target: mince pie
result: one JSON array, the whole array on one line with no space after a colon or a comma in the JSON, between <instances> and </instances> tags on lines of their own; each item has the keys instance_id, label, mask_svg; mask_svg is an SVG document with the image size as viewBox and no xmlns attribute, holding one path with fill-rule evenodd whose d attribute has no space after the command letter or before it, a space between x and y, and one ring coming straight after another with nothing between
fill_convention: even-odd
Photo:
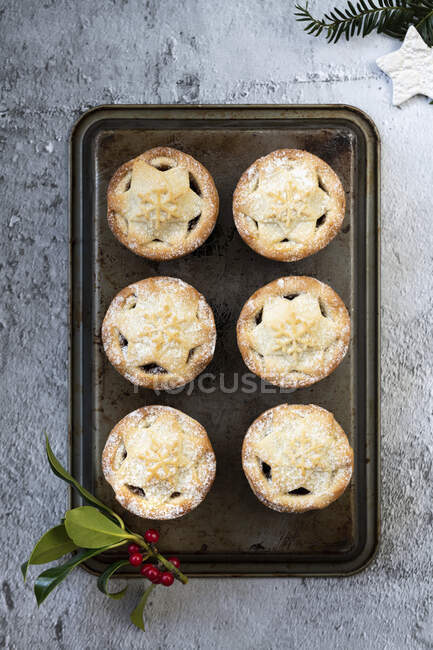
<instances>
[{"instance_id":1,"label":"mince pie","mask_svg":"<svg viewBox=\"0 0 433 650\"><path fill-rule=\"evenodd\" d=\"M126 378L133 383L148 388L168 390L185 384L192 380L206 367L213 357L216 338L215 324L212 310L202 295L190 285L177 278L165 277L152 277L127 286L117 294L110 305L102 325L102 337L104 348L108 358L115 368Z\"/></svg>"},{"instance_id":2,"label":"mince pie","mask_svg":"<svg viewBox=\"0 0 433 650\"><path fill-rule=\"evenodd\" d=\"M255 161L242 175L235 190L233 200L233 211L235 223L240 235L251 248L263 256L281 261L295 261L310 255L325 247L337 234L343 222L345 211L345 195L340 179L327 163L316 156L305 151L292 149L282 149L273 152Z\"/></svg>"},{"instance_id":3,"label":"mince pie","mask_svg":"<svg viewBox=\"0 0 433 650\"><path fill-rule=\"evenodd\" d=\"M330 412L316 405L294 405L282 404L263 413L255 420L248 430L244 439L242 451L242 460L243 468L251 488L258 499L270 508L282 512L302 512L326 507L343 493L351 478L353 467L353 452L349 444L346 434Z\"/></svg>"},{"instance_id":4,"label":"mince pie","mask_svg":"<svg viewBox=\"0 0 433 650\"><path fill-rule=\"evenodd\" d=\"M237 333L238 345L245 363L251 371L272 384L288 388L297 388L310 385L329 375L339 364L347 352L350 336L350 318L345 306L339 296L327 285L313 278L300 276L288 276L271 282L254 293L243 306L237 325Z\"/></svg>"},{"instance_id":5,"label":"mince pie","mask_svg":"<svg viewBox=\"0 0 433 650\"><path fill-rule=\"evenodd\" d=\"M197 249L210 235L215 225L219 204L218 194L211 176L203 165L187 154L168 147L158 147L147 151L122 165L115 173L109 184L107 196L108 202L108 222L111 229L120 242L137 254L155 260L167 260L180 257Z\"/></svg>"},{"instance_id":6,"label":"mince pie","mask_svg":"<svg viewBox=\"0 0 433 650\"><path fill-rule=\"evenodd\" d=\"M202 502L214 481L216 466L215 456L205 429L201 424L181 411L167 406L147 406L136 410L125 416L113 429L108 438L103 452L102 461L104 475L114 490L116 498L123 507L140 517L154 519L173 519L188 513Z\"/></svg>"}]
</instances>

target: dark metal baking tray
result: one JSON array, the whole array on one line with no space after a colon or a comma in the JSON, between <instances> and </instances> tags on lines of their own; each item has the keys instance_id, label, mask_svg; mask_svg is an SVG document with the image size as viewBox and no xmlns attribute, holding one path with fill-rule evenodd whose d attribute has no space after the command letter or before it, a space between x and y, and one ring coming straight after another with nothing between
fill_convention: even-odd
<instances>
[{"instance_id":1,"label":"dark metal baking tray","mask_svg":"<svg viewBox=\"0 0 433 650\"><path fill-rule=\"evenodd\" d=\"M127 413L145 404L159 403L178 407L202 423L207 430L217 455L217 478L205 502L184 518L159 524L162 551L178 553L186 573L191 576L279 576L346 575L363 569L374 555L379 539L379 138L374 124L362 111L346 106L105 106L88 111L74 127L71 139L71 249L70 462L73 473L84 485L121 514L130 526L141 533L150 524L124 511L113 498L111 487L103 480L100 463L102 449L113 425ZM137 389L113 369L103 353L100 337L101 320L113 296L126 285L154 274L180 277L204 294L214 310L218 334L215 356L207 371L215 376L215 383L208 379L205 386L216 390L204 393L195 385L174 394ZM334 374L310 387L287 393L254 380L255 392L232 391L235 377L247 372L236 345L235 326L242 304L256 289L278 277L293 274L310 275L330 284L342 297L351 313L353 332L349 354ZM113 237L106 222L106 188L117 166L157 144L179 148L200 160L213 175L220 195L220 213L215 231L203 246L183 259L158 263L134 255ZM239 176L254 160L276 148L303 148L325 159L340 176L346 191L347 209L343 228L334 241L322 251L297 263L282 263L261 257L244 244L234 227L230 201ZM355 468L352 482L343 496L326 509L302 514L280 514L264 507L253 495L243 474L240 457L242 439L250 423L264 410L283 402L315 403L331 410L348 434L355 453ZM99 573L115 555L90 560L86 568ZM80 503L73 494L72 505Z\"/></svg>"}]
</instances>

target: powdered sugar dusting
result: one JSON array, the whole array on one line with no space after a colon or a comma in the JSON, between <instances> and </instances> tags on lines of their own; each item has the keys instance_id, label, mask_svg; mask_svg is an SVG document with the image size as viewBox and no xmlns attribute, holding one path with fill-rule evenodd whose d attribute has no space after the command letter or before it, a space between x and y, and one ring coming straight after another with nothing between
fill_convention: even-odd
<instances>
[{"instance_id":1,"label":"powdered sugar dusting","mask_svg":"<svg viewBox=\"0 0 433 650\"><path fill-rule=\"evenodd\" d=\"M244 470L251 486L257 497L269 507L281 511L301 511L324 507L340 496L350 480L353 467L353 453L344 432L329 412L322 408L314 405L291 405L283 404L264 413L251 425L244 439L242 460ZM289 494L301 488L308 493L304 494ZM265 475L262 463L266 463L269 469Z\"/></svg>"},{"instance_id":2,"label":"powdered sugar dusting","mask_svg":"<svg viewBox=\"0 0 433 650\"><path fill-rule=\"evenodd\" d=\"M211 361L215 348L216 332L212 310L203 296L192 287L178 278L156 277L140 281L125 288L114 298L106 314L102 328L102 337L105 351L112 365L131 382L155 388L173 388L184 384L193 379Z\"/></svg>"},{"instance_id":3,"label":"powdered sugar dusting","mask_svg":"<svg viewBox=\"0 0 433 650\"><path fill-rule=\"evenodd\" d=\"M160 260L174 259L186 255L202 245L214 228L218 213L219 202L217 190L210 174L203 165L187 154L168 147L156 147L127 162L117 170L110 182L108 190L108 207L107 216L110 227L117 238L135 253L151 259ZM194 186L189 183L192 178Z\"/></svg>"},{"instance_id":4,"label":"powdered sugar dusting","mask_svg":"<svg viewBox=\"0 0 433 650\"><path fill-rule=\"evenodd\" d=\"M199 423L181 411L165 406L149 406L134 411L121 420L109 435L103 454L102 467L106 479L112 486L118 500L121 505L138 516L153 519L169 519L179 517L196 507L204 499L214 480L216 468L215 456L205 430Z\"/></svg>"},{"instance_id":5,"label":"powdered sugar dusting","mask_svg":"<svg viewBox=\"0 0 433 650\"><path fill-rule=\"evenodd\" d=\"M293 276L289 276L272 282L256 292L243 307L238 323L238 341L244 361L248 368L271 383L281 386L294 388L309 385L328 375L343 359L347 351L350 338L350 319L343 302L330 287L312 278ZM257 322L259 315L261 320Z\"/></svg>"},{"instance_id":6,"label":"powdered sugar dusting","mask_svg":"<svg viewBox=\"0 0 433 650\"><path fill-rule=\"evenodd\" d=\"M341 182L333 170L321 159L305 151L284 149L275 151L255 161L243 174L235 190L233 201L233 211L236 226L242 238L257 252L267 257L284 261L293 261L311 254L324 247L337 233L344 219L345 197Z\"/></svg>"}]
</instances>

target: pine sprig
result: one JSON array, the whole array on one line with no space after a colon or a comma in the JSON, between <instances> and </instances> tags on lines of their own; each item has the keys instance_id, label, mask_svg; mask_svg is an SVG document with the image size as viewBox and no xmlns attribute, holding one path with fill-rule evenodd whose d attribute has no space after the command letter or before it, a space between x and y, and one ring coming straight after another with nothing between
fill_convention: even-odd
<instances>
[{"instance_id":1,"label":"pine sprig","mask_svg":"<svg viewBox=\"0 0 433 650\"><path fill-rule=\"evenodd\" d=\"M361 0L354 2L348 1L345 9L334 8L319 19L314 17L308 7L308 1L304 7L297 3L295 14L296 20L305 23L304 29L308 34L319 36L323 33L329 43L336 43L344 35L347 41L354 36L367 36L374 31L388 35L403 40L410 25L414 25L428 45L433 46L433 0Z\"/></svg>"},{"instance_id":2,"label":"pine sprig","mask_svg":"<svg viewBox=\"0 0 433 650\"><path fill-rule=\"evenodd\" d=\"M416 27L425 41L429 46L433 46L433 0L425 0L419 3L421 9L420 14L416 16Z\"/></svg>"}]
</instances>

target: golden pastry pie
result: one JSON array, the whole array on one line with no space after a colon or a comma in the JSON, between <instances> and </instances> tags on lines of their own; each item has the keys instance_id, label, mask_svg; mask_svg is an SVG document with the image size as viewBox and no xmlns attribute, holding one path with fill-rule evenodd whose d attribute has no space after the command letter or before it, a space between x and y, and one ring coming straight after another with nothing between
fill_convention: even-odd
<instances>
[{"instance_id":1,"label":"golden pastry pie","mask_svg":"<svg viewBox=\"0 0 433 650\"><path fill-rule=\"evenodd\" d=\"M297 388L310 385L329 375L339 364L347 352L350 336L350 317L340 297L327 285L313 278L301 276L290 276L278 279L266 285L254 293L243 306L237 325L237 341L244 361L250 370L272 384L288 388Z\"/></svg>"},{"instance_id":2,"label":"golden pastry pie","mask_svg":"<svg viewBox=\"0 0 433 650\"><path fill-rule=\"evenodd\" d=\"M242 460L243 468L251 488L258 499L270 508L282 512L302 512L326 507L343 493L349 483L353 469L353 452L349 444L346 434L330 412L316 405L294 405L282 404L263 413L255 420L248 430L244 439L242 451Z\"/></svg>"},{"instance_id":3,"label":"golden pastry pie","mask_svg":"<svg viewBox=\"0 0 433 650\"><path fill-rule=\"evenodd\" d=\"M292 149L282 149L273 152L255 161L242 175L235 190L233 200L233 212L235 223L240 235L251 248L263 256L281 261L295 261L312 254L326 246L337 234L343 222L345 211L345 195L340 179L327 163L316 156L305 151Z\"/></svg>"},{"instance_id":4,"label":"golden pastry pie","mask_svg":"<svg viewBox=\"0 0 433 650\"><path fill-rule=\"evenodd\" d=\"M123 507L140 517L154 519L172 519L182 516L198 506L204 499L214 480L216 469L215 455L205 429L201 424L181 411L167 406L154 405L140 408L126 415L113 429L109 435L102 456L102 466L105 477L114 490L116 498Z\"/></svg>"},{"instance_id":5,"label":"golden pastry pie","mask_svg":"<svg viewBox=\"0 0 433 650\"><path fill-rule=\"evenodd\" d=\"M158 147L147 151L122 165L114 174L109 184L107 195L108 210L107 214L109 226L116 237L126 246L135 253L154 260L167 260L180 257L197 249L210 235L215 225L219 204L218 194L211 176L203 165L187 154L168 147Z\"/></svg>"},{"instance_id":6,"label":"golden pastry pie","mask_svg":"<svg viewBox=\"0 0 433 650\"><path fill-rule=\"evenodd\" d=\"M102 325L102 338L105 351L109 360L120 373L132 383L154 389L168 389L178 387L194 379L208 364L213 356L216 339L216 333L213 313L204 296L190 285L177 278L165 277L153 277L135 283L128 286L118 293L110 304Z\"/></svg>"}]
</instances>

